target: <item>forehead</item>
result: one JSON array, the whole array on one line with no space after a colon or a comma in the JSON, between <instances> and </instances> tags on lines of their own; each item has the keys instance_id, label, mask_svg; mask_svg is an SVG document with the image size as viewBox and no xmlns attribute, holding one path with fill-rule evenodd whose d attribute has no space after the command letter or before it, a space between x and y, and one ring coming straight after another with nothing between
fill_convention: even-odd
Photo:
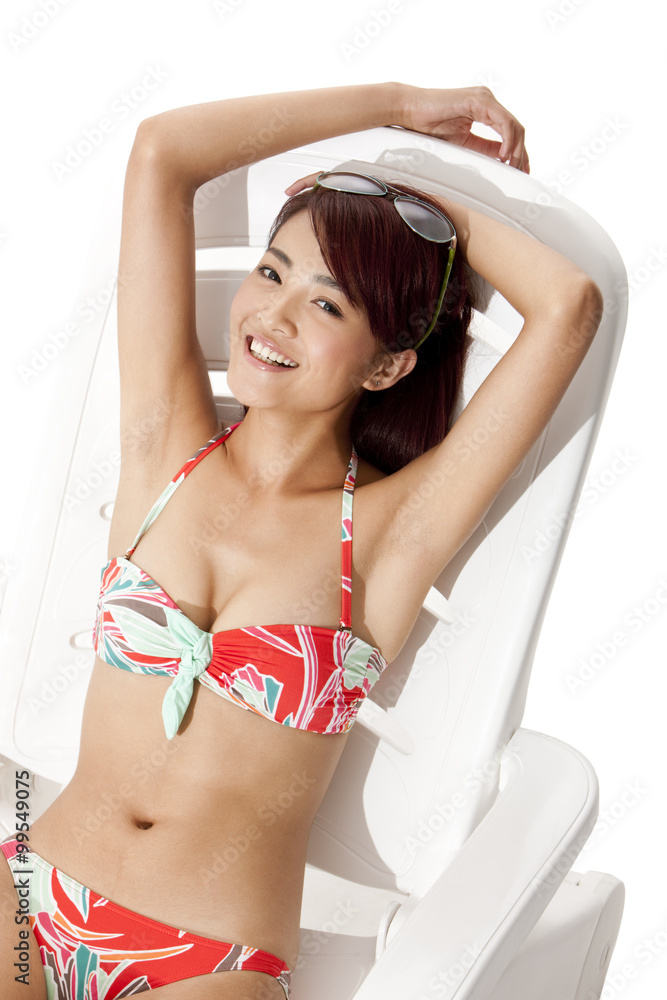
<instances>
[{"instance_id":1,"label":"forehead","mask_svg":"<svg viewBox=\"0 0 667 1000\"><path fill-rule=\"evenodd\" d=\"M347 299L347 295L326 266L307 212L300 212L301 219L297 220L296 216L287 221L276 233L273 240L266 253L277 258L289 273L312 284L318 284L341 294ZM299 221L298 225L292 226L292 223Z\"/></svg>"},{"instance_id":2,"label":"forehead","mask_svg":"<svg viewBox=\"0 0 667 1000\"><path fill-rule=\"evenodd\" d=\"M271 245L287 251L294 262L297 263L296 255L298 254L324 266L324 263L316 235L312 225L308 211L305 209L300 211L286 221L274 235Z\"/></svg>"}]
</instances>

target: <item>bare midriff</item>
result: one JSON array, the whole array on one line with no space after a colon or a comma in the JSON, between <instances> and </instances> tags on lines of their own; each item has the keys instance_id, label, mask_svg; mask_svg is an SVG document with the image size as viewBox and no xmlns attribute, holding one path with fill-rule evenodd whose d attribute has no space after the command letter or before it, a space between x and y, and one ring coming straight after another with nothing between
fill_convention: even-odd
<instances>
[{"instance_id":1,"label":"bare midriff","mask_svg":"<svg viewBox=\"0 0 667 1000\"><path fill-rule=\"evenodd\" d=\"M291 729L231 703L198 684L177 736L166 739L160 709L170 678L126 672L96 659L85 703L79 758L75 774L60 796L31 827L30 846L51 864L106 898L148 917L208 937L259 948L275 955L293 967L298 956L301 900L309 830L348 737L344 734L323 734Z\"/></svg>"}]
</instances>

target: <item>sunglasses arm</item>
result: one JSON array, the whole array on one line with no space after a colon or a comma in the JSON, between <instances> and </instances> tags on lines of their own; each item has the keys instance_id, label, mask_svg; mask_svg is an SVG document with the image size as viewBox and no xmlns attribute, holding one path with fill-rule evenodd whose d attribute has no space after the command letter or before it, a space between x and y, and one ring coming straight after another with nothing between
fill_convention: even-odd
<instances>
[{"instance_id":1,"label":"sunglasses arm","mask_svg":"<svg viewBox=\"0 0 667 1000\"><path fill-rule=\"evenodd\" d=\"M434 314L428 328L420 340L413 346L412 350L417 350L426 339L432 331L440 314L453 263L456 247L456 239L454 239L450 248L447 264L438 300Z\"/></svg>"}]
</instances>

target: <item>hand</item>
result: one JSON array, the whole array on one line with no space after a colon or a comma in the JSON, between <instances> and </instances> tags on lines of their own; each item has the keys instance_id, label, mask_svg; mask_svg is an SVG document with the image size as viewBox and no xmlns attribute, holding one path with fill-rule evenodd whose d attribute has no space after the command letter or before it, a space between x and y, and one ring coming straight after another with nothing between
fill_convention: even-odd
<instances>
[{"instance_id":1,"label":"hand","mask_svg":"<svg viewBox=\"0 0 667 1000\"><path fill-rule=\"evenodd\" d=\"M529 157L524 144L525 129L518 120L496 100L488 87L475 87L445 90L405 87L405 96L400 123L404 128L434 136L502 161L525 172L530 173ZM284 190L287 195L292 196L313 185L320 171L297 180ZM490 126L501 136L502 141L483 138L472 133L471 128L475 121Z\"/></svg>"},{"instance_id":2,"label":"hand","mask_svg":"<svg viewBox=\"0 0 667 1000\"><path fill-rule=\"evenodd\" d=\"M437 137L510 164L526 173L530 173L529 160L524 143L525 130L518 120L498 102L488 87L482 86L454 89L430 89L408 86L404 88L403 119L399 122L405 128ZM502 142L483 138L472 133L471 128L475 121L490 127L501 136Z\"/></svg>"}]
</instances>

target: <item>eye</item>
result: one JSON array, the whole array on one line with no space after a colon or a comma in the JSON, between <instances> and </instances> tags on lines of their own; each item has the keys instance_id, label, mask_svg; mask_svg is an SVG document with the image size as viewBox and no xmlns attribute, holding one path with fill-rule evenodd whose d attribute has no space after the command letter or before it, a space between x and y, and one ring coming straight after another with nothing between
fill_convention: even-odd
<instances>
[{"instance_id":1,"label":"eye","mask_svg":"<svg viewBox=\"0 0 667 1000\"><path fill-rule=\"evenodd\" d=\"M342 319L342 313L333 303L326 299L321 298L315 300L315 301L324 303L328 308L322 310ZM269 266L260 264L254 268L255 272L260 274L268 280L274 280L263 273L267 271L276 276L278 282L280 282L280 278L276 270Z\"/></svg>"},{"instance_id":2,"label":"eye","mask_svg":"<svg viewBox=\"0 0 667 1000\"><path fill-rule=\"evenodd\" d=\"M262 276L267 277L262 272L269 271L274 274L278 277L277 272L267 265L263 265L259 264L255 269L256 272L262 274ZM271 278L267 280L272 280Z\"/></svg>"},{"instance_id":3,"label":"eye","mask_svg":"<svg viewBox=\"0 0 667 1000\"><path fill-rule=\"evenodd\" d=\"M319 299L314 301L323 302L330 309L323 310L332 314L338 317L342 317L340 310L332 303L325 299Z\"/></svg>"}]
</instances>

